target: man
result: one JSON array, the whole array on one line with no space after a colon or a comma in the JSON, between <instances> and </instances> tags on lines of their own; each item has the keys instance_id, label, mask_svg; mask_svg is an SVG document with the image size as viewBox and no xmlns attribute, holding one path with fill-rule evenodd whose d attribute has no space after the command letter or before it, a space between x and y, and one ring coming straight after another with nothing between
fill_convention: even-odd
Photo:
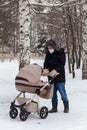
<instances>
[{"instance_id":1,"label":"man","mask_svg":"<svg viewBox=\"0 0 87 130\"><path fill-rule=\"evenodd\" d=\"M65 67L64 69L65 63L65 59L66 61L65 56L64 49L62 48L58 48L54 40L50 39L52 40L48 40L46 43L46 49L47 51L44 63L44 67L43 74L44 76L48 76L48 78L49 80L58 73L59 74L55 77L54 82L54 90L52 100L52 109L48 112L51 113L57 112L58 100L57 90L58 91L59 91L62 100L64 105L64 113L68 113L69 111L69 103L66 92L65 87Z\"/></svg>"}]
</instances>

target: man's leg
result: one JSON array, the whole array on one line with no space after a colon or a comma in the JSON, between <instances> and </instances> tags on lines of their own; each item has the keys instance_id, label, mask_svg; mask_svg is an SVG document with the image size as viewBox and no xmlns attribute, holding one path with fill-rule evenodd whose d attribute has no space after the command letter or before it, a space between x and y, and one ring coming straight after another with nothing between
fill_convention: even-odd
<instances>
[{"instance_id":1,"label":"man's leg","mask_svg":"<svg viewBox=\"0 0 87 130\"><path fill-rule=\"evenodd\" d=\"M53 102L58 102L57 91L57 84L54 84L53 94L52 101Z\"/></svg>"},{"instance_id":2,"label":"man's leg","mask_svg":"<svg viewBox=\"0 0 87 130\"><path fill-rule=\"evenodd\" d=\"M62 101L63 101L64 107L64 113L68 113L69 111L69 103L66 92L65 87L65 83L57 83L59 84L58 89L60 93Z\"/></svg>"},{"instance_id":3,"label":"man's leg","mask_svg":"<svg viewBox=\"0 0 87 130\"><path fill-rule=\"evenodd\" d=\"M48 112L51 113L57 112L57 106L58 102L57 95L57 87L55 83L54 86L52 101L52 109Z\"/></svg>"}]
</instances>

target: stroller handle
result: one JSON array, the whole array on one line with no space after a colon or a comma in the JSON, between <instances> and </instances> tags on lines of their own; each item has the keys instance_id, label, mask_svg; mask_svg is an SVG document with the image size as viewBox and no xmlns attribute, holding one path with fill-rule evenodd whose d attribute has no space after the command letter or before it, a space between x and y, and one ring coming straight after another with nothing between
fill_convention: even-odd
<instances>
[{"instance_id":1,"label":"stroller handle","mask_svg":"<svg viewBox=\"0 0 87 130\"><path fill-rule=\"evenodd\" d=\"M59 76L59 73L57 73L52 77L53 78L49 80L49 82L51 85L58 74Z\"/></svg>"},{"instance_id":2,"label":"stroller handle","mask_svg":"<svg viewBox=\"0 0 87 130\"><path fill-rule=\"evenodd\" d=\"M36 92L34 92L38 94L36 95L40 95L40 92L44 90L48 85L53 83L54 80L59 73L57 73L53 76L55 77L52 77L52 79L48 81L50 82L48 82L40 89L36 89Z\"/></svg>"}]
</instances>

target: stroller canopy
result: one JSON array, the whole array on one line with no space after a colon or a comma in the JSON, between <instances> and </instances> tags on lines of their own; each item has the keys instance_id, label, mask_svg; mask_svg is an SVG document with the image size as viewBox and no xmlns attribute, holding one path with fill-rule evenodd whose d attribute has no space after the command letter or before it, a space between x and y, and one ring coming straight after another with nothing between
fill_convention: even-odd
<instances>
[{"instance_id":1,"label":"stroller canopy","mask_svg":"<svg viewBox=\"0 0 87 130\"><path fill-rule=\"evenodd\" d=\"M30 84L34 83L32 84L37 83L40 81L40 80L42 69L40 65L36 64L29 64L31 65L27 65L21 69L20 70L16 77L16 79L21 79L22 81L22 79L29 82Z\"/></svg>"}]
</instances>

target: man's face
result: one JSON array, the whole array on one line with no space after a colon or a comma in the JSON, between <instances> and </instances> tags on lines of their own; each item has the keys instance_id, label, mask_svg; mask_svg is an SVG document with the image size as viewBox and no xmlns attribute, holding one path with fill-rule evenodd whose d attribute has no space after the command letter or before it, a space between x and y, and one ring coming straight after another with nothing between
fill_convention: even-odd
<instances>
[{"instance_id":1,"label":"man's face","mask_svg":"<svg viewBox=\"0 0 87 130\"><path fill-rule=\"evenodd\" d=\"M51 46L46 47L49 49L47 50L52 50L53 48L53 50L55 49Z\"/></svg>"},{"instance_id":2,"label":"man's face","mask_svg":"<svg viewBox=\"0 0 87 130\"><path fill-rule=\"evenodd\" d=\"M54 53L55 49L51 46L46 47L48 48L48 50L51 54Z\"/></svg>"}]
</instances>

